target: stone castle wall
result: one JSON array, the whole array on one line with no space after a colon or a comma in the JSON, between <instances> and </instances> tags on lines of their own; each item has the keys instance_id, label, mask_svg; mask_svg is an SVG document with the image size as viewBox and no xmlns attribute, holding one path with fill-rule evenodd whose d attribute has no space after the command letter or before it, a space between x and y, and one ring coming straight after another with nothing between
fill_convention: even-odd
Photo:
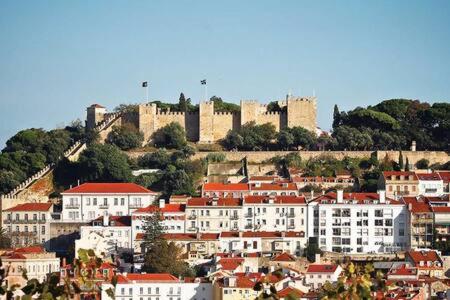
<instances>
[{"instance_id":1,"label":"stone castle wall","mask_svg":"<svg viewBox=\"0 0 450 300\"><path fill-rule=\"evenodd\" d=\"M287 97L286 101L279 102L283 107L283 111L277 112L267 112L267 105L263 105L254 100L245 100L241 101L241 111L236 113L214 111L214 102L201 102L199 106L199 112L164 112L157 108L155 104L141 104L137 114L131 116L127 115L122 115L122 123L133 123L139 130L143 132L145 142L149 142L154 132L163 127L173 122L180 124L186 131L187 139L194 142L207 143L211 143L216 142L224 138L230 130L237 130L243 125L252 121L259 125L267 123L273 124L277 131L287 127L300 126L312 131L315 131L317 125L316 120L316 97L302 98ZM105 130L104 134L108 134Z\"/></svg>"}]
</instances>

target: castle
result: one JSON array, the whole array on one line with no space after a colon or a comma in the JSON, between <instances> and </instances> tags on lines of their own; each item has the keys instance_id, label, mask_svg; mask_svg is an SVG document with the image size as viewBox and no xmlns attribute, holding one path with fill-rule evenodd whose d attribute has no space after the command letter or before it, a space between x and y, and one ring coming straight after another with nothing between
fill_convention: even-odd
<instances>
[{"instance_id":1,"label":"castle","mask_svg":"<svg viewBox=\"0 0 450 300\"><path fill-rule=\"evenodd\" d=\"M119 125L127 123L133 124L137 128L144 134L144 141L148 142L155 131L173 122L180 124L186 130L186 136L189 141L201 143L212 143L217 142L224 138L230 130L238 130L242 125L253 121L258 125L266 123L274 124L277 132L287 127L301 126L311 131L315 132L317 127L316 118L316 97L295 97L288 95L285 100L277 102L282 111L267 111L267 105L261 104L254 100L241 100L240 105L240 112L216 112L214 109L214 103L209 101L204 101L199 104L199 111L195 112L180 112L162 111L154 103L140 104L137 112L133 112L123 113L114 125ZM93 128L104 121L109 115L104 107L95 104L87 108L87 118L86 125L88 129Z\"/></svg>"}]
</instances>

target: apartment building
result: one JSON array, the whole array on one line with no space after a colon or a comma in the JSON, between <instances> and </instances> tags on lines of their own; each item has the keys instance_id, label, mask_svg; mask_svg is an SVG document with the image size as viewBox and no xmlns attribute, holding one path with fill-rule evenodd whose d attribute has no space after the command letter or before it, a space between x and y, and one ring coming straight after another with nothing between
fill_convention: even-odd
<instances>
[{"instance_id":1,"label":"apartment building","mask_svg":"<svg viewBox=\"0 0 450 300\"><path fill-rule=\"evenodd\" d=\"M412 266L416 268L419 276L427 276L440 278L444 276L444 269L443 262L438 252L434 250L410 250L405 253L405 257L406 261L412 264Z\"/></svg>"},{"instance_id":2,"label":"apartment building","mask_svg":"<svg viewBox=\"0 0 450 300\"><path fill-rule=\"evenodd\" d=\"M337 193L331 192L316 198L308 204L308 238L315 237L320 248L325 251L352 253L388 253L402 250L408 247L408 238L407 209L404 203L386 197L384 191L378 193L344 193L340 189Z\"/></svg>"},{"instance_id":3,"label":"apartment building","mask_svg":"<svg viewBox=\"0 0 450 300\"><path fill-rule=\"evenodd\" d=\"M210 198L216 197L225 198L241 198L249 194L249 185L246 183L204 183L202 186L202 192L200 196Z\"/></svg>"},{"instance_id":4,"label":"apartment building","mask_svg":"<svg viewBox=\"0 0 450 300\"><path fill-rule=\"evenodd\" d=\"M86 183L62 192L62 202L63 208L62 217L62 221L66 221L89 222L105 215L120 216L132 215L130 214L137 209L148 206L153 203L156 197L156 193L134 183Z\"/></svg>"},{"instance_id":5,"label":"apartment building","mask_svg":"<svg viewBox=\"0 0 450 300\"><path fill-rule=\"evenodd\" d=\"M301 255L306 244L306 237L304 232L288 231L260 231L256 232L252 231L245 231L241 232L222 232L219 237L219 250L223 252L260 253L265 254L280 253L284 252L296 255Z\"/></svg>"},{"instance_id":6,"label":"apartment building","mask_svg":"<svg viewBox=\"0 0 450 300\"><path fill-rule=\"evenodd\" d=\"M384 171L379 179L378 186L379 190L386 190L386 197L409 196L415 196L419 195L419 180L417 176L414 172L408 171Z\"/></svg>"},{"instance_id":7,"label":"apartment building","mask_svg":"<svg viewBox=\"0 0 450 300\"><path fill-rule=\"evenodd\" d=\"M88 226L80 226L80 239L75 241L75 255L78 256L78 249L93 249L98 257L110 257L114 254L128 253L132 253L132 241L133 231L131 225L131 216L110 216L106 215L96 219Z\"/></svg>"},{"instance_id":8,"label":"apartment building","mask_svg":"<svg viewBox=\"0 0 450 300\"><path fill-rule=\"evenodd\" d=\"M444 183L439 173L431 172L429 173L417 173L416 175L418 179L418 185L419 195L426 196L439 196L443 194L444 192Z\"/></svg>"},{"instance_id":9,"label":"apartment building","mask_svg":"<svg viewBox=\"0 0 450 300\"><path fill-rule=\"evenodd\" d=\"M271 183L267 183L257 182L249 184L250 195L256 196L260 195L261 196L266 196L270 195L277 196L298 196L299 192L297 186L293 183L289 181L276 181Z\"/></svg>"},{"instance_id":10,"label":"apartment building","mask_svg":"<svg viewBox=\"0 0 450 300\"><path fill-rule=\"evenodd\" d=\"M185 227L187 232L209 232L237 231L241 228L242 216L242 200L239 198L233 198L230 197L226 198L194 198L188 199L186 206L186 223Z\"/></svg>"},{"instance_id":11,"label":"apartment building","mask_svg":"<svg viewBox=\"0 0 450 300\"><path fill-rule=\"evenodd\" d=\"M33 245L40 243L45 244L50 240L50 227L49 223L51 219L53 211L53 204L49 202L47 203L30 203L20 204L5 210L2 213L4 227L11 237L12 246L18 248Z\"/></svg>"},{"instance_id":12,"label":"apartment building","mask_svg":"<svg viewBox=\"0 0 450 300\"><path fill-rule=\"evenodd\" d=\"M338 281L339 277L343 270L341 266L334 264L328 264L314 263L309 265L306 271L305 276L305 286L309 286L312 290L319 289L327 282L334 283Z\"/></svg>"},{"instance_id":13,"label":"apartment building","mask_svg":"<svg viewBox=\"0 0 450 300\"><path fill-rule=\"evenodd\" d=\"M17 248L11 251L7 251L0 256L3 265L5 269L6 278L4 278L6 286L9 288L17 284L20 288L27 284L27 280L36 279L40 282L46 280L48 274L55 272L59 272L60 268L60 260L54 252L47 252L40 246L29 246L31 247ZM28 279L26 279L23 275L25 271Z\"/></svg>"},{"instance_id":14,"label":"apartment building","mask_svg":"<svg viewBox=\"0 0 450 300\"><path fill-rule=\"evenodd\" d=\"M181 204L177 203L173 204L167 204L164 199L160 199L159 206L153 205L135 210L132 215L133 241L137 233L145 233L145 225L148 219L157 211L159 211L161 218L161 224L165 233L185 233L186 216L185 211L185 204Z\"/></svg>"},{"instance_id":15,"label":"apartment building","mask_svg":"<svg viewBox=\"0 0 450 300\"><path fill-rule=\"evenodd\" d=\"M244 198L242 206L243 216L243 226L242 230L251 231L299 231L306 232L306 218L307 210L306 201L303 196L280 196L270 195L268 196L248 196Z\"/></svg>"},{"instance_id":16,"label":"apartment building","mask_svg":"<svg viewBox=\"0 0 450 300\"><path fill-rule=\"evenodd\" d=\"M439 174L443 181L443 193L446 194L450 194L450 171L438 171Z\"/></svg>"},{"instance_id":17,"label":"apartment building","mask_svg":"<svg viewBox=\"0 0 450 300\"><path fill-rule=\"evenodd\" d=\"M145 299L164 300L162 299L173 300L189 299L196 300L206 300L213 299L213 292L212 283L202 278L186 278L182 280L170 274L163 273L153 274L123 273L117 275L117 283L115 287L109 283L102 283L101 288L102 292L101 299L130 300L140 300ZM110 289L114 291L114 298L106 291Z\"/></svg>"},{"instance_id":18,"label":"apartment building","mask_svg":"<svg viewBox=\"0 0 450 300\"><path fill-rule=\"evenodd\" d=\"M415 248L427 248L432 246L434 230L433 211L426 198L422 197L402 197L401 201L407 206L408 213L407 216L407 224L409 224L409 228L408 232L410 247L414 249Z\"/></svg>"}]
</instances>

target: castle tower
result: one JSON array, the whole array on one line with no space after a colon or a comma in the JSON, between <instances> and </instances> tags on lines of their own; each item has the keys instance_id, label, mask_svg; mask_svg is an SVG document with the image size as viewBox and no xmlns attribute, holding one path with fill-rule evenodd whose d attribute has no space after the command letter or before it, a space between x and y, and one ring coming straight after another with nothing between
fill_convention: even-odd
<instances>
[{"instance_id":1,"label":"castle tower","mask_svg":"<svg viewBox=\"0 0 450 300\"><path fill-rule=\"evenodd\" d=\"M106 112L106 108L98 104L93 104L87 108L87 112L86 127L88 129L92 129L94 128L100 123L104 120L104 116Z\"/></svg>"},{"instance_id":2,"label":"castle tower","mask_svg":"<svg viewBox=\"0 0 450 300\"><path fill-rule=\"evenodd\" d=\"M257 124L257 117L259 113L260 107L261 105L255 100L241 100L240 104L241 108L241 126L254 120Z\"/></svg>"},{"instance_id":3,"label":"castle tower","mask_svg":"<svg viewBox=\"0 0 450 300\"><path fill-rule=\"evenodd\" d=\"M144 134L144 144L146 144L150 139L152 135L156 129L156 125L155 124L156 118L157 108L156 104L150 103L146 104L140 104L138 108L138 127L140 131Z\"/></svg>"},{"instance_id":4,"label":"castle tower","mask_svg":"<svg viewBox=\"0 0 450 300\"><path fill-rule=\"evenodd\" d=\"M287 126L290 127L300 126L310 131L315 132L317 127L316 114L316 97L294 97L289 95L286 97L287 109Z\"/></svg>"},{"instance_id":5,"label":"castle tower","mask_svg":"<svg viewBox=\"0 0 450 300\"><path fill-rule=\"evenodd\" d=\"M205 102L201 102L199 106L199 143L209 143L214 142L214 103L211 101L207 101Z\"/></svg>"}]
</instances>

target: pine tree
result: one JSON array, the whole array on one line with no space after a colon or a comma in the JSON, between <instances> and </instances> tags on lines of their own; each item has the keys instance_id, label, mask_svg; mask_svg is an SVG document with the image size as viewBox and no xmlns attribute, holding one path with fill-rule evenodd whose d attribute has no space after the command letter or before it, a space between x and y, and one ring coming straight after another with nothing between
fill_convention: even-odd
<instances>
[{"instance_id":1,"label":"pine tree","mask_svg":"<svg viewBox=\"0 0 450 300\"><path fill-rule=\"evenodd\" d=\"M184 93L180 93L179 102L179 110L184 112L187 111L187 106L188 108L187 104L186 97L185 99Z\"/></svg>"},{"instance_id":2,"label":"pine tree","mask_svg":"<svg viewBox=\"0 0 450 300\"><path fill-rule=\"evenodd\" d=\"M404 164L402 152L401 150L399 153L398 164L399 167L401 171L402 170L404 169Z\"/></svg>"},{"instance_id":3,"label":"pine tree","mask_svg":"<svg viewBox=\"0 0 450 300\"><path fill-rule=\"evenodd\" d=\"M144 233L144 240L142 244L143 250L146 252L151 251L152 248L155 243L162 238L163 230L163 226L161 221L162 217L161 213L160 212L158 208L145 222L144 227L145 232Z\"/></svg>"},{"instance_id":4,"label":"pine tree","mask_svg":"<svg viewBox=\"0 0 450 300\"><path fill-rule=\"evenodd\" d=\"M340 125L341 120L340 116L340 112L337 105L335 104L334 108L333 117L333 122L332 126L334 130L335 129Z\"/></svg>"}]
</instances>

